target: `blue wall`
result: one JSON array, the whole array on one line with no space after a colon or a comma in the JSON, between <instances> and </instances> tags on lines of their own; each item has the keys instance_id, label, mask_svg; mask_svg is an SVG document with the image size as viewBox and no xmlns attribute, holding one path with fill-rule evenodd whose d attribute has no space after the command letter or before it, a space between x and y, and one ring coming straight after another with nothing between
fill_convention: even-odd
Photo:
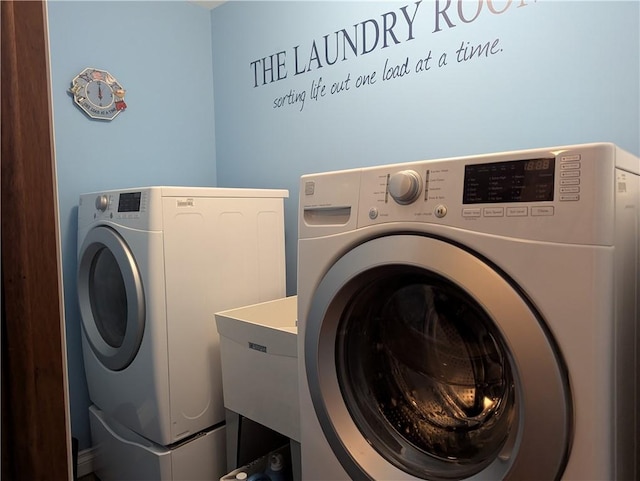
<instances>
[{"instance_id":1,"label":"blue wall","mask_svg":"<svg viewBox=\"0 0 640 481\"><path fill-rule=\"evenodd\" d=\"M276 186L289 189L291 197L286 205L288 291L295 292L298 179L305 173L432 158L593 141L611 141L636 154L640 154L639 39L640 6L639 2L510 0L450 2L425 0L417 5L410 0L398 2L230 2L212 11L214 81L216 105L216 143L219 185ZM336 31L347 30L352 41L360 40L357 56L339 43L339 61L329 65L336 57ZM406 61L409 73L386 81L382 78L385 65L402 67ZM311 98L312 85L321 78L326 88L324 97ZM493 52L470 57L470 47L488 43ZM389 27L396 16L395 39L383 35L385 18ZM376 82L357 87L358 77L375 73ZM349 89L331 94L332 85L349 79ZM416 71L430 54L429 70ZM327 60L324 53L325 35L331 50ZM401 9L405 7L412 31ZM380 28L376 46L375 24ZM363 23L367 39L361 38Z\"/></svg>"},{"instance_id":2,"label":"blue wall","mask_svg":"<svg viewBox=\"0 0 640 481\"><path fill-rule=\"evenodd\" d=\"M77 206L79 193L99 190L150 185L183 185L212 186L216 184L211 47L210 10L186 2L53 1L48 3L55 138L62 251L64 296L72 433L80 440L80 450L91 446L87 410L89 405L81 349L79 313L76 298ZM109 71L127 89L125 98L128 108L112 121L91 120L76 106L68 92L71 82L87 66Z\"/></svg>"}]
</instances>

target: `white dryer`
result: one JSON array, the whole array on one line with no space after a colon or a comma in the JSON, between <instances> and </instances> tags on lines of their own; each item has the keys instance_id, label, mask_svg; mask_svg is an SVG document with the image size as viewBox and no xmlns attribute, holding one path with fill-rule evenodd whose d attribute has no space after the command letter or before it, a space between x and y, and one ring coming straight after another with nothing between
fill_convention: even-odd
<instances>
[{"instance_id":1,"label":"white dryer","mask_svg":"<svg viewBox=\"0 0 640 481\"><path fill-rule=\"evenodd\" d=\"M218 311L283 297L285 293L285 267L283 203L288 194L285 190L165 187L148 187L86 194L81 196L78 212L78 296L82 322L83 355L90 399L98 409L91 412L93 435L103 448L111 444L102 440L108 432L118 433L118 439L128 430L160 447L182 449L192 441L213 437L200 434L216 429L223 430L225 416L222 393L219 342L214 316ZM108 471L98 475L105 481L110 478ZM115 429L100 427L111 420ZM221 438L218 448L224 450L223 431ZM225 457L223 452L221 468L223 475ZM123 443L137 444L133 438Z\"/></svg>"},{"instance_id":2,"label":"white dryer","mask_svg":"<svg viewBox=\"0 0 640 481\"><path fill-rule=\"evenodd\" d=\"M638 295L639 159L609 143L548 148L399 164L303 176L300 185L298 283L298 313L302 474L304 481L348 479L623 480L637 480L637 343Z\"/></svg>"}]
</instances>

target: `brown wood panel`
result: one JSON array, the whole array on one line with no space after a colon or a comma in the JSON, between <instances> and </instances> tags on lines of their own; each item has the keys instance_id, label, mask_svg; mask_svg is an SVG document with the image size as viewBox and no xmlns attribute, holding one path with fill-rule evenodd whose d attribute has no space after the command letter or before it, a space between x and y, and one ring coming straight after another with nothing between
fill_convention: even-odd
<instances>
[{"instance_id":1,"label":"brown wood panel","mask_svg":"<svg viewBox=\"0 0 640 481\"><path fill-rule=\"evenodd\" d=\"M65 382L66 378L61 316L60 273L58 252L57 207L52 143L47 36L45 5L42 1L1 1L1 118L2 124L1 183L2 283L3 304L2 321L2 479L63 480L69 478L69 433Z\"/></svg>"}]
</instances>

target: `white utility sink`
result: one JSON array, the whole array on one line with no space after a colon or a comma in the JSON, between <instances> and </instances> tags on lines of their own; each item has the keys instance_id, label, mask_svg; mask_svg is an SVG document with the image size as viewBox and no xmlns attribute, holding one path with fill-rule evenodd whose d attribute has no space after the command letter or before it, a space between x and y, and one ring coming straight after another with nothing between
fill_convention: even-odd
<instances>
[{"instance_id":1,"label":"white utility sink","mask_svg":"<svg viewBox=\"0 0 640 481\"><path fill-rule=\"evenodd\" d=\"M300 440L299 427L298 376L297 367L297 295L271 301L216 313L215 317L220 338L224 402L225 408L257 422L296 441Z\"/></svg>"}]
</instances>

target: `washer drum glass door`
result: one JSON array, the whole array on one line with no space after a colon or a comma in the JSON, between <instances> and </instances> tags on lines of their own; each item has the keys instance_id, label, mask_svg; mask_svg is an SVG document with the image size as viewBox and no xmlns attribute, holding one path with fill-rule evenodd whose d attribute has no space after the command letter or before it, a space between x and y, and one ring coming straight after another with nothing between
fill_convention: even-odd
<instances>
[{"instance_id":1,"label":"washer drum glass door","mask_svg":"<svg viewBox=\"0 0 640 481\"><path fill-rule=\"evenodd\" d=\"M89 231L79 252L78 267L78 296L82 322L89 345L100 362L110 370L117 371L124 369L132 362L139 349L144 330L145 314L145 306L143 288L139 272L135 260L126 243L114 229L106 226L100 226Z\"/></svg>"},{"instance_id":2,"label":"washer drum glass door","mask_svg":"<svg viewBox=\"0 0 640 481\"><path fill-rule=\"evenodd\" d=\"M312 300L305 331L305 361L311 398L325 436L345 470L353 479L558 479L563 472L570 445L570 398L565 369L558 353L539 316L515 286L489 264L469 252L444 241L417 235L398 235L374 239L352 249L327 271Z\"/></svg>"}]
</instances>

